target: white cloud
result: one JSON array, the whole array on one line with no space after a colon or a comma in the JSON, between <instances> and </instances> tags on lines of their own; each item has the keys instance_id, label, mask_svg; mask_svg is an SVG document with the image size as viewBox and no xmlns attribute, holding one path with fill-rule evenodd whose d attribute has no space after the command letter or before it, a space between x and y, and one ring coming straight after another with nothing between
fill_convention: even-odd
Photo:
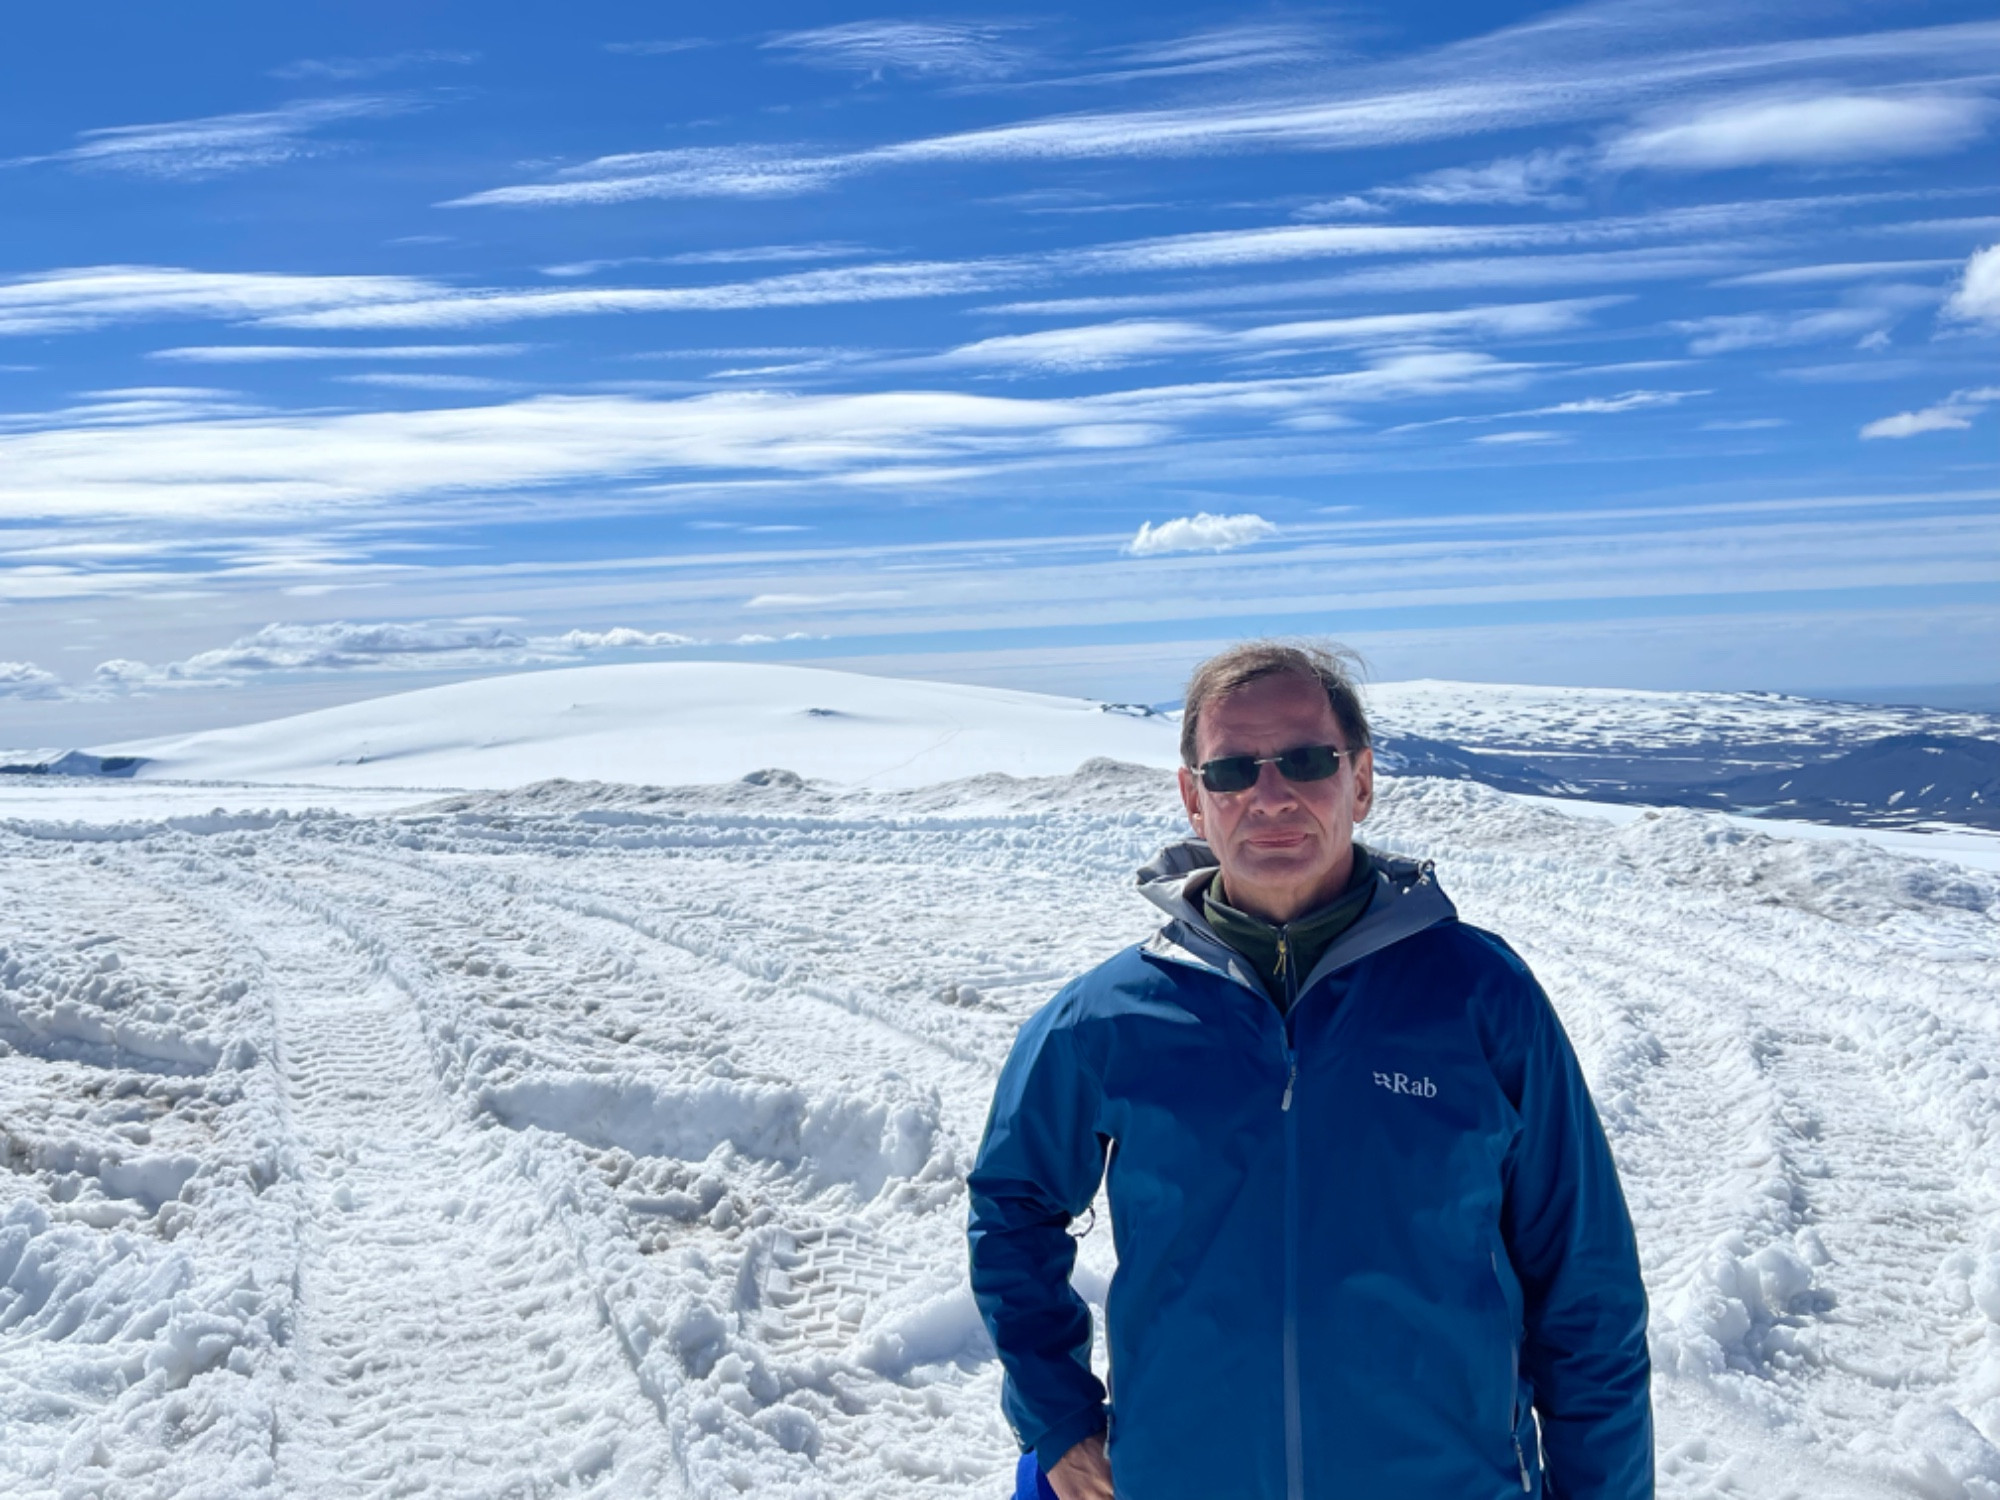
<instances>
[{"instance_id":1,"label":"white cloud","mask_svg":"<svg viewBox=\"0 0 2000 1500\"><path fill-rule=\"evenodd\" d=\"M1958 319L1984 322L2000 327L2000 243L1975 252L1967 262L1959 285L1946 305L1947 314Z\"/></svg>"},{"instance_id":2,"label":"white cloud","mask_svg":"<svg viewBox=\"0 0 2000 1500\"><path fill-rule=\"evenodd\" d=\"M992 261L887 263L794 273L741 282L670 288L566 288L511 291L438 289L428 295L395 301L363 302L274 314L258 320L271 327L344 330L473 327L539 318L826 305L958 295L1013 284L1028 271L1024 261Z\"/></svg>"},{"instance_id":3,"label":"white cloud","mask_svg":"<svg viewBox=\"0 0 2000 1500\"><path fill-rule=\"evenodd\" d=\"M685 38L661 39L605 43L603 49L614 54L640 56L672 55L683 52L702 49L716 44L705 38L689 37Z\"/></svg>"},{"instance_id":4,"label":"white cloud","mask_svg":"<svg viewBox=\"0 0 2000 1500\"><path fill-rule=\"evenodd\" d=\"M266 674L356 671L423 671L561 663L596 651L675 648L699 643L692 636L619 627L598 631L574 630L555 636L532 636L480 621L272 623L225 646L160 665L119 658L98 665L90 688L65 696L104 696L111 693L170 688L236 686Z\"/></svg>"},{"instance_id":5,"label":"white cloud","mask_svg":"<svg viewBox=\"0 0 2000 1500\"><path fill-rule=\"evenodd\" d=\"M1514 414L1524 416L1586 414L1615 414L1641 409L1676 405L1687 399L1712 394L1704 390L1634 390L1612 397L1582 398Z\"/></svg>"},{"instance_id":6,"label":"white cloud","mask_svg":"<svg viewBox=\"0 0 2000 1500\"><path fill-rule=\"evenodd\" d=\"M1612 140L1603 159L1609 167L1694 171L1765 165L1819 167L1867 163L1949 152L1969 144L1983 134L1993 110L1988 102L1973 95L1934 95L1830 93L1813 96L1768 96L1726 101L1643 126Z\"/></svg>"},{"instance_id":7,"label":"white cloud","mask_svg":"<svg viewBox=\"0 0 2000 1500\"><path fill-rule=\"evenodd\" d=\"M182 121L94 129L80 133L78 146L27 161L58 161L89 168L113 170L170 179L196 178L276 164L308 154L314 149L307 136L333 123L400 114L416 106L410 100L378 96L349 96L295 102L267 111L222 115Z\"/></svg>"},{"instance_id":8,"label":"white cloud","mask_svg":"<svg viewBox=\"0 0 2000 1500\"><path fill-rule=\"evenodd\" d=\"M754 609L773 608L807 608L825 605L864 602L884 602L904 597L906 590L894 589L890 590L852 590L827 593L788 593L780 592L759 594L747 600L746 607Z\"/></svg>"},{"instance_id":9,"label":"white cloud","mask_svg":"<svg viewBox=\"0 0 2000 1500\"><path fill-rule=\"evenodd\" d=\"M1730 277L1717 283L1725 286L1806 285L1833 282L1867 280L1882 277L1916 274L1957 265L1957 261L1946 259L1906 260L1815 264L1782 268Z\"/></svg>"},{"instance_id":10,"label":"white cloud","mask_svg":"<svg viewBox=\"0 0 2000 1500\"><path fill-rule=\"evenodd\" d=\"M1550 124L1614 118L1703 89L1864 69L1872 81L1900 73L1931 77L1953 68L1978 81L2000 60L2000 26L1979 22L1738 45L1716 45L1716 15L1699 9L1671 15L1655 4L1576 6L1413 57L1323 70L1308 83L1289 68L1256 93L1178 107L1068 113L896 143L844 154L805 154L787 163L767 154L752 175L760 193L811 191L853 172L936 163L1179 156L1254 151L1336 151L1400 145ZM1702 158L1810 161L1865 159L1963 144L1976 134L1978 100L1944 92L1933 82L1930 95L1828 94L1734 101L1627 133L1626 152L1676 163ZM1269 45L1224 36L1218 44L1184 46L1180 56L1161 55L1158 68L1191 70L1235 65L1238 55L1277 60ZM637 196L714 195L736 171L676 168L627 187ZM866 22L810 34L878 38L841 53L850 65L876 69L866 51L893 47L892 37L925 34L921 23ZM619 200L614 192L595 198L550 184L496 189L461 202L561 204ZM945 23L906 55L938 61L983 55L950 39L967 29ZM1753 138L1758 121L1729 113L1775 109L1780 144L1760 148Z\"/></svg>"},{"instance_id":11,"label":"white cloud","mask_svg":"<svg viewBox=\"0 0 2000 1500\"><path fill-rule=\"evenodd\" d=\"M364 57L331 57L319 59L303 59L271 70L270 76L291 81L319 79L335 82L351 82L380 76L407 68L437 64L466 66L479 60L478 53L429 49L404 51L392 54Z\"/></svg>"},{"instance_id":12,"label":"white cloud","mask_svg":"<svg viewBox=\"0 0 2000 1500\"><path fill-rule=\"evenodd\" d=\"M856 71L878 77L891 71L973 78L1001 77L1019 68L1025 53L1001 40L1012 27L996 23L881 21L859 21L784 34L764 43L766 49L790 54L798 61L825 67Z\"/></svg>"},{"instance_id":13,"label":"white cloud","mask_svg":"<svg viewBox=\"0 0 2000 1500\"><path fill-rule=\"evenodd\" d=\"M1134 320L995 337L956 348L928 363L1072 371L1113 368L1171 354L1192 352L1252 354L1339 347L1425 344L1464 338L1536 337L1576 329L1586 321L1590 312L1618 299L1600 298L1296 321L1237 329L1190 321Z\"/></svg>"},{"instance_id":14,"label":"white cloud","mask_svg":"<svg viewBox=\"0 0 2000 1500\"><path fill-rule=\"evenodd\" d=\"M2000 386L1956 391L1943 402L1924 409L1903 412L1868 423L1860 429L1860 436L1866 440L1885 438L1905 438L1932 432L1969 429L1973 419L1986 406L2000 401Z\"/></svg>"},{"instance_id":15,"label":"white cloud","mask_svg":"<svg viewBox=\"0 0 2000 1500\"><path fill-rule=\"evenodd\" d=\"M1561 190L1580 176L1585 165L1582 152L1572 149L1545 149L1472 167L1448 168L1422 175L1406 184L1371 190L1361 201L1383 206L1399 203L1431 205L1538 205L1574 208L1581 200Z\"/></svg>"},{"instance_id":16,"label":"white cloud","mask_svg":"<svg viewBox=\"0 0 2000 1500\"><path fill-rule=\"evenodd\" d=\"M444 207L496 206L545 207L609 204L656 198L755 197L791 196L824 188L855 169L855 158L800 154L771 146L696 147L606 156L560 172L555 181L499 187L445 201Z\"/></svg>"},{"instance_id":17,"label":"white cloud","mask_svg":"<svg viewBox=\"0 0 2000 1500\"><path fill-rule=\"evenodd\" d=\"M300 276L270 273L213 273L166 267L110 265L45 272L0 281L0 335L37 335L85 330L109 325L172 318L198 318L251 321L290 314L414 300L449 295L444 285L415 278L384 276Z\"/></svg>"},{"instance_id":18,"label":"white cloud","mask_svg":"<svg viewBox=\"0 0 2000 1500\"><path fill-rule=\"evenodd\" d=\"M59 697L62 692L61 678L28 662L0 660L0 698L41 699Z\"/></svg>"},{"instance_id":19,"label":"white cloud","mask_svg":"<svg viewBox=\"0 0 2000 1500\"><path fill-rule=\"evenodd\" d=\"M517 391L523 388L520 382L468 375L430 372L401 372L394 371L350 374L333 377L343 383L375 386L385 388L467 393Z\"/></svg>"},{"instance_id":20,"label":"white cloud","mask_svg":"<svg viewBox=\"0 0 2000 1500\"><path fill-rule=\"evenodd\" d=\"M756 245L648 256L631 256L578 261L541 267L543 275L561 278L587 277L605 269L639 264L664 265L751 264L757 263L843 259L862 253L864 247L849 242Z\"/></svg>"},{"instance_id":21,"label":"white cloud","mask_svg":"<svg viewBox=\"0 0 2000 1500\"><path fill-rule=\"evenodd\" d=\"M1156 526L1144 522L1125 549L1132 556L1145 556L1194 551L1220 552L1247 546L1276 534L1278 527L1255 513L1218 515L1202 512L1193 516L1171 519Z\"/></svg>"},{"instance_id":22,"label":"white cloud","mask_svg":"<svg viewBox=\"0 0 2000 1500\"><path fill-rule=\"evenodd\" d=\"M1272 303L1354 293L1460 291L1549 286L1609 285L1713 275L1742 265L1748 257L1743 245L1723 243L1568 254L1524 254L1501 258L1460 258L1406 262L1333 275L1274 282L1252 282L1156 293L1089 296L1009 302L980 310L991 313L1065 316L1148 312Z\"/></svg>"},{"instance_id":23,"label":"white cloud","mask_svg":"<svg viewBox=\"0 0 2000 1500\"><path fill-rule=\"evenodd\" d=\"M36 431L54 427L77 428L113 426L140 426L165 422L262 414L266 408L237 399L232 392L201 387L162 386L122 388L82 393L85 400L51 412L0 415L0 431Z\"/></svg>"},{"instance_id":24,"label":"white cloud","mask_svg":"<svg viewBox=\"0 0 2000 1500\"><path fill-rule=\"evenodd\" d=\"M938 364L998 365L1057 371L1078 371L1113 368L1214 342L1217 332L1203 324L1154 320L1130 321L995 337L966 345L938 357Z\"/></svg>"},{"instance_id":25,"label":"white cloud","mask_svg":"<svg viewBox=\"0 0 2000 1500\"><path fill-rule=\"evenodd\" d=\"M547 397L466 409L293 415L0 434L0 517L109 515L214 519L230 516L319 514L516 493L585 481L600 489L671 470L838 474L890 463L952 461L1044 443L1065 429L1136 418L1092 404L1015 400L943 392L887 391L855 395L791 396L743 392L660 402L612 395Z\"/></svg>"},{"instance_id":26,"label":"white cloud","mask_svg":"<svg viewBox=\"0 0 2000 1500\"><path fill-rule=\"evenodd\" d=\"M1324 51L1324 38L1316 31L1300 25L1278 22L1257 21L1206 29L1158 43L1141 44L1125 51L1123 59L1142 68L1177 71L1191 67L1205 69L1214 65L1243 66L1292 61Z\"/></svg>"},{"instance_id":27,"label":"white cloud","mask_svg":"<svg viewBox=\"0 0 2000 1500\"><path fill-rule=\"evenodd\" d=\"M393 361L512 357L527 352L534 346L521 343L349 346L311 345L225 345L177 347L151 351L148 358L193 363L230 363L385 360Z\"/></svg>"},{"instance_id":28,"label":"white cloud","mask_svg":"<svg viewBox=\"0 0 2000 1500\"><path fill-rule=\"evenodd\" d=\"M548 638L554 644L568 650L585 651L608 649L662 649L697 644L696 638L667 631L648 632L628 627L616 627L603 631L571 630L558 637Z\"/></svg>"},{"instance_id":29,"label":"white cloud","mask_svg":"<svg viewBox=\"0 0 2000 1500\"><path fill-rule=\"evenodd\" d=\"M1546 430L1510 430L1480 435L1472 440L1478 443L1496 445L1535 445L1561 442L1566 440L1563 434Z\"/></svg>"},{"instance_id":30,"label":"white cloud","mask_svg":"<svg viewBox=\"0 0 2000 1500\"><path fill-rule=\"evenodd\" d=\"M1673 323L1675 329L1690 335L1690 352L1699 355L1726 353L1750 348L1787 346L1844 337L1859 337L1877 330L1894 317L1892 310L1879 306L1854 306L1793 313L1758 313L1716 316Z\"/></svg>"}]
</instances>

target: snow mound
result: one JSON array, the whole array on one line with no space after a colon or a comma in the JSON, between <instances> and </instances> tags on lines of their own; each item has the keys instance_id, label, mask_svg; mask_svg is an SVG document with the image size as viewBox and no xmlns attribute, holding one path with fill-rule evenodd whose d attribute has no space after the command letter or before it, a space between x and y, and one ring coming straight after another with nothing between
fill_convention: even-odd
<instances>
[{"instance_id":1,"label":"snow mound","mask_svg":"<svg viewBox=\"0 0 2000 1500\"><path fill-rule=\"evenodd\" d=\"M506 788L554 778L662 785L727 782L755 774L766 784L791 776L878 788L914 786L988 772L1034 777L1067 773L1094 756L1166 767L1177 762L1176 726L1163 716L1136 717L1084 699L767 664L675 662L577 668L461 682L263 723L121 746L109 754L137 758L136 776L343 787Z\"/></svg>"}]
</instances>

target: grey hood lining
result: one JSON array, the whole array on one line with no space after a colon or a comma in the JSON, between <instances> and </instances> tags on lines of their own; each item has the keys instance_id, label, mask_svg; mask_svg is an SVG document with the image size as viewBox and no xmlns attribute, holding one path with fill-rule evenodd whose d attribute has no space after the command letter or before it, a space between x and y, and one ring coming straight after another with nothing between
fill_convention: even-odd
<instances>
[{"instance_id":1,"label":"grey hood lining","mask_svg":"<svg viewBox=\"0 0 2000 1500\"><path fill-rule=\"evenodd\" d=\"M1219 971L1269 1000L1269 993L1253 969L1209 926L1199 900L1220 865L1208 843L1191 838L1166 845L1136 876L1141 894L1168 915L1170 921L1143 946L1145 952ZM1325 975L1437 924L1456 919L1456 909L1434 880L1431 864L1369 850L1375 865L1376 892L1363 916L1336 939L1298 988L1301 995Z\"/></svg>"}]
</instances>

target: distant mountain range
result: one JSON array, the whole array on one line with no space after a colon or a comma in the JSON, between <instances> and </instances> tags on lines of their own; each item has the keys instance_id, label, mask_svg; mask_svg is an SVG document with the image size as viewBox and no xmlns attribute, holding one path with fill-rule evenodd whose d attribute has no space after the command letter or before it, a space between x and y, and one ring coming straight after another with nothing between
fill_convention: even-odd
<instances>
[{"instance_id":1,"label":"distant mountain range","mask_svg":"<svg viewBox=\"0 0 2000 1500\"><path fill-rule=\"evenodd\" d=\"M370 786L505 787L547 777L669 784L731 780L750 770L778 765L812 778L864 785L928 783L992 770L1051 775L1095 755L1165 767L1177 761L1177 705L1106 703L792 667L687 663L576 669L462 683L240 728L110 748L0 756L0 774ZM1686 806L1838 824L1908 827L1937 822L2000 829L2000 716L1974 711L1816 700L1764 693L1667 692L1419 681L1371 685L1367 693L1382 767L1392 774L1476 781L1509 792L1617 803Z\"/></svg>"},{"instance_id":2,"label":"distant mountain range","mask_svg":"<svg viewBox=\"0 0 2000 1500\"><path fill-rule=\"evenodd\" d=\"M1880 737L1850 750L1734 774L1745 747L1734 747L1731 759L1706 762L1677 751L1587 755L1574 752L1486 751L1417 736L1385 736L1378 743L1378 759L1391 773L1475 781L1511 792L1606 802L1697 807L1836 824L1907 827L1937 821L2000 830L2000 739L1918 733ZM1763 748L1775 759L1791 759L1802 747L1777 744Z\"/></svg>"}]
</instances>

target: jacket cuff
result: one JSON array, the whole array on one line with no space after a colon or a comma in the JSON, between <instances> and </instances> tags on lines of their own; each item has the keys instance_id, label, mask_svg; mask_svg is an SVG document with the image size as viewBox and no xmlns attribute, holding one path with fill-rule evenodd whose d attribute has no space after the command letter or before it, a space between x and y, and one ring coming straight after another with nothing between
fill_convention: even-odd
<instances>
[{"instance_id":1,"label":"jacket cuff","mask_svg":"<svg viewBox=\"0 0 2000 1500\"><path fill-rule=\"evenodd\" d=\"M1032 1447L1043 1474L1049 1473L1071 1447L1095 1434L1106 1430L1108 1423L1107 1409L1101 1402L1071 1415L1045 1429Z\"/></svg>"}]
</instances>

